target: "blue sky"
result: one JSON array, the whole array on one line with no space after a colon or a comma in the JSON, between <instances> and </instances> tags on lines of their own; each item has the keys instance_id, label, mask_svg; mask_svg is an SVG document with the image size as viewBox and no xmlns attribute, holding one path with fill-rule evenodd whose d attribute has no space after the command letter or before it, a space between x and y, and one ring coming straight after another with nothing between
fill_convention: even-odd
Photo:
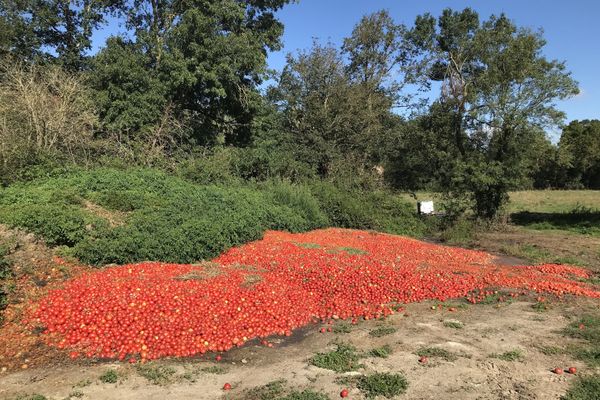
<instances>
[{"instance_id":1,"label":"blue sky","mask_svg":"<svg viewBox=\"0 0 600 400\"><path fill-rule=\"evenodd\" d=\"M600 0L397 0L301 0L297 3L288 5L277 14L286 27L283 39L284 47L282 51L271 53L268 60L270 68L279 70L285 65L285 54L310 47L314 38L338 44L351 33L353 27L360 19L362 15L386 8L397 22L411 25L416 15L429 12L436 16L445 8L462 9L468 6L478 11L482 19L487 19L488 15L504 12L518 25L537 29L541 28L548 43L545 49L546 57L553 59L566 60L568 68L580 85L581 94L576 97L560 103L559 107L567 113L567 120L600 118L600 79L598 75L600 68ZM107 35L125 31L113 22L109 28L97 33L94 38L94 47L101 47Z\"/></svg>"}]
</instances>

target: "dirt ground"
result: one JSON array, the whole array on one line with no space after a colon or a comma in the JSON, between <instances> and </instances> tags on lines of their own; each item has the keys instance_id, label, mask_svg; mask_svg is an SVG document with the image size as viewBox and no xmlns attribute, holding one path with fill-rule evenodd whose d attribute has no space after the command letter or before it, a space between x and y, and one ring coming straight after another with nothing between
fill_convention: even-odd
<instances>
[{"instance_id":1,"label":"dirt ground","mask_svg":"<svg viewBox=\"0 0 600 400\"><path fill-rule=\"evenodd\" d=\"M598 312L599 303L584 299L571 299L562 302L554 302L549 310L541 312L532 308L532 302L521 300L493 305L459 305L453 313L433 302L408 305L405 312L394 315L384 321L365 321L353 326L350 333L319 333L320 326L311 326L269 348L255 343L227 353L219 363L203 359L162 361L155 364L173 367L177 372L160 385L153 384L138 374L135 366L111 362L53 367L42 367L0 375L0 399L12 399L21 395L37 393L52 399L76 398L109 399L243 399L246 390L284 378L290 388L311 388L337 399L342 388L348 387L351 399L365 399L359 390L339 382L341 377L373 372L402 372L409 381L408 391L397 398L414 399L504 399L508 400L557 399L564 393L574 376L567 374L559 376L551 372L551 368L576 366L582 372L586 370L585 365L561 354L548 356L546 349L555 347L564 348L572 340L562 337L559 331L566 326L574 315L584 310ZM365 357L361 362L364 367L355 372L339 373L309 365L308 359L316 353L333 349L335 342L349 343L364 351L388 344L393 350L388 358ZM415 352L422 347L440 347L457 356L455 361L433 357L423 366ZM118 370L120 376L118 384L102 383L98 377L111 368ZM397 332L376 338L368 333L381 325L397 327ZM521 351L522 360L510 361L494 358L494 354L515 351ZM218 374L201 371L211 366L221 366L225 373ZM222 388L228 381L234 388L225 394ZM449 321L462 323L462 328L451 327Z\"/></svg>"},{"instance_id":2,"label":"dirt ground","mask_svg":"<svg viewBox=\"0 0 600 400\"><path fill-rule=\"evenodd\" d=\"M529 400L534 399L560 399L575 377L569 374L557 375L550 371L556 367L566 368L574 366L583 374L595 372L557 349L566 349L575 340L564 337L560 331L579 315L600 312L600 302L582 298L552 299L548 310L533 309L534 297L520 297L512 302L473 305L460 301L444 303L428 302L407 305L405 310L382 321L363 321L351 326L350 333L319 332L324 325L313 325L298 331L290 338L269 340L275 345L271 348L253 342L225 354L220 362L214 361L214 356L181 360L174 359L145 364L151 368L164 367L168 373L154 373L160 382L154 382L141 375L138 366L108 361L73 361L57 350L37 348L42 365L32 363L27 369L1 368L11 363L18 366L23 360L0 359L0 399L12 400L39 393L49 399L210 399L233 400L248 399L248 390L282 379L289 390L312 389L336 399L343 388L348 388L351 399L366 399L353 380L356 376L378 372L402 373L408 379L408 389L399 399ZM477 247L498 253L528 256L512 250L530 246L557 257L577 256L595 271L600 270L600 245L598 239L565 233L538 234L519 229L509 229L480 236ZM30 290L37 290L40 280L64 279L69 270L50 262L53 253L30 237L0 227L0 234L11 239L15 247L12 258L20 272L35 271ZM353 344L362 356L358 371L340 373L310 365L309 359L317 353L335 349L337 343ZM440 348L449 352L450 357L431 356L426 364L420 363L417 351L426 347ZM367 355L371 349L389 345L392 353L386 359ZM397 328L395 332L374 338L369 332L382 326ZM109 370L117 371L118 383L103 383L100 377ZM523 264L522 260L512 257L504 257L499 260L504 264ZM513 361L496 357L507 352L520 356ZM222 390L224 383L231 383L233 390L226 392ZM20 297L28 293L14 293Z\"/></svg>"}]
</instances>

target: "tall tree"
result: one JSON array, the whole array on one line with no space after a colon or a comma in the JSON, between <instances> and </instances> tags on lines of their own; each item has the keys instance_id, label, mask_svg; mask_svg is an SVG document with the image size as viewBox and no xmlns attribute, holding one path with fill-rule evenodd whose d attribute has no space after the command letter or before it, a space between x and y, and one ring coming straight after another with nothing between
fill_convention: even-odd
<instances>
[{"instance_id":1,"label":"tall tree","mask_svg":"<svg viewBox=\"0 0 600 400\"><path fill-rule=\"evenodd\" d=\"M268 51L279 49L283 26L273 14L290 0L135 0L127 11L129 28L134 32L135 39L129 49L137 52L138 66L141 60L146 76L138 75L144 82L157 79L165 89L163 104L169 105L177 116L185 115L191 125L195 143L208 144L222 143L244 145L250 141L252 121L260 106L260 96L258 88L267 74L266 60ZM99 89L113 91L105 97L118 96L118 82L99 82ZM104 113L108 115L118 115L121 111L106 102ZM113 51L109 46L121 46L114 40L99 56ZM154 123L158 123L161 113L156 113ZM145 106L132 104L130 110ZM122 76L114 75L118 81ZM141 110L137 114L147 114ZM111 65L103 64L110 69Z\"/></svg>"},{"instance_id":2,"label":"tall tree","mask_svg":"<svg viewBox=\"0 0 600 400\"><path fill-rule=\"evenodd\" d=\"M472 196L475 211L480 217L493 218L506 201L512 184L519 180L523 143L535 128L542 129L559 125L565 115L556 108L555 100L568 98L578 93L578 88L563 62L545 59L542 50L546 43L541 33L518 27L504 15L494 16L481 23L476 12L468 8L459 12L446 9L436 21L430 14L419 16L409 34L414 44L422 50L426 73L430 80L441 82L441 92L437 109L451 116L448 130L441 131L450 133L459 157L448 170L448 185Z\"/></svg>"},{"instance_id":3,"label":"tall tree","mask_svg":"<svg viewBox=\"0 0 600 400\"><path fill-rule=\"evenodd\" d=\"M565 179L572 185L584 187L590 189L600 189L600 120L588 120L578 121L576 120L571 122L563 129L559 144L559 151L561 163L566 173Z\"/></svg>"},{"instance_id":4,"label":"tall tree","mask_svg":"<svg viewBox=\"0 0 600 400\"><path fill-rule=\"evenodd\" d=\"M108 14L115 11L122 6L122 0L5 0L0 3L0 26L5 25L9 28L0 37L0 44L4 53L8 53L25 61L32 61L41 57L46 59L55 58L66 68L72 70L80 70L85 67L86 53L91 47L91 35L105 21Z\"/></svg>"}]
</instances>

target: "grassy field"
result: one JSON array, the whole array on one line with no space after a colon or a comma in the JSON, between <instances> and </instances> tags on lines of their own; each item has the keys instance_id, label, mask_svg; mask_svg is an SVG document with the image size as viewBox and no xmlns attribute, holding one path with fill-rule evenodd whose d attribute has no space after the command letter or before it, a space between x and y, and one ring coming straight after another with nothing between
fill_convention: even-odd
<instances>
[{"instance_id":1,"label":"grassy field","mask_svg":"<svg viewBox=\"0 0 600 400\"><path fill-rule=\"evenodd\" d=\"M600 211L600 191L588 190L540 190L536 191L519 191L510 193L509 212L518 212L525 211L543 213L561 213L584 209Z\"/></svg>"},{"instance_id":2,"label":"grassy field","mask_svg":"<svg viewBox=\"0 0 600 400\"><path fill-rule=\"evenodd\" d=\"M508 207L509 213L515 213L524 211L542 213L561 213L570 212L578 210L589 210L600 211L600 191L594 190L530 190L526 191L515 191L510 193L510 201ZM416 192L416 197L409 194L403 194L401 197L408 201L416 207L417 201L432 200L437 203L437 209L441 201L440 195L432 192Z\"/></svg>"}]
</instances>

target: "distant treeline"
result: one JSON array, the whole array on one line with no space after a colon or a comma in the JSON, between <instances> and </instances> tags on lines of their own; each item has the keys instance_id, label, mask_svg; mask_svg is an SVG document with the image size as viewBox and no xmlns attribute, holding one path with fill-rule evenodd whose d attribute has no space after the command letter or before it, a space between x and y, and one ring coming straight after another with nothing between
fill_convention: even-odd
<instances>
[{"instance_id":1,"label":"distant treeline","mask_svg":"<svg viewBox=\"0 0 600 400\"><path fill-rule=\"evenodd\" d=\"M508 191L517 188L600 188L600 121L575 121L565 127L559 145L551 145L544 132L561 124L565 115L554 107L555 101L576 95L579 89L562 61L547 60L542 52L545 42L540 32L518 27L503 14L482 21L473 9L445 10L440 16L420 15L410 27L396 22L385 10L364 16L339 46L315 42L312 48L289 55L282 72L269 71L266 61L268 52L281 49L283 26L274 14L290 0L76 0L0 1L0 172L4 184L50 173L66 164L124 166L137 165L176 169L199 183L226 183L230 181L282 179L292 181L328 180L343 186L368 189L376 186L402 190L434 189L446 193L448 208L460 213L471 208L478 217L494 217L505 202ZM92 33L105 28L109 17L122 20L127 34L108 37L98 53L90 54ZM433 86L442 88L434 102L424 101ZM270 78L273 83L265 91L260 88Z\"/></svg>"}]
</instances>

